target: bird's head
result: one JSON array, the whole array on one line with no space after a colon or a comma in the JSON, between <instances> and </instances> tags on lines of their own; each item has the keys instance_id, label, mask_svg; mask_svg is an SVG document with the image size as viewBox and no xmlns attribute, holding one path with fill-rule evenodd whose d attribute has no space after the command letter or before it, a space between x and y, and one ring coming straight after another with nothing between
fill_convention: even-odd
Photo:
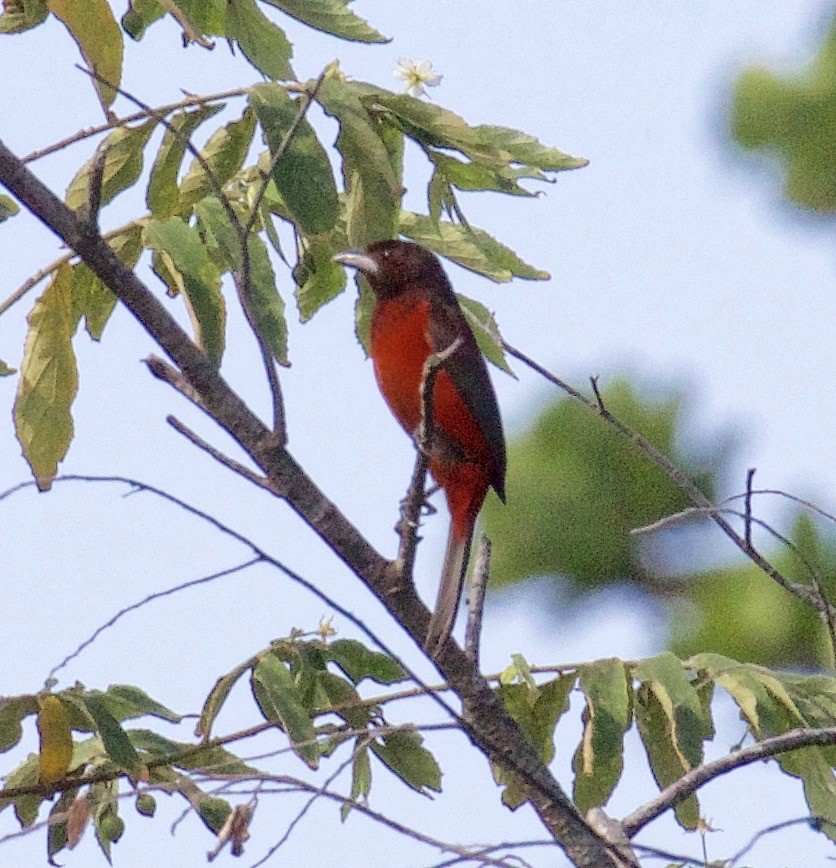
<instances>
[{"instance_id":1,"label":"bird's head","mask_svg":"<svg viewBox=\"0 0 836 868\"><path fill-rule=\"evenodd\" d=\"M364 274L376 295L380 297L393 297L415 286L440 284L447 287L448 282L440 263L432 252L417 244L396 240L386 240L373 243L365 250L347 250L333 256L334 261L356 269Z\"/></svg>"}]
</instances>

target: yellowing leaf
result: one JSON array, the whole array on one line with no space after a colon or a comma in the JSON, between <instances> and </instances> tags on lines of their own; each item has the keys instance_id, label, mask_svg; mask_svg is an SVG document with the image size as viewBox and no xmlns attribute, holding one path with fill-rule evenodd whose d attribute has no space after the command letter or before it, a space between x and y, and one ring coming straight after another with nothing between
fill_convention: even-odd
<instances>
[{"instance_id":1,"label":"yellowing leaf","mask_svg":"<svg viewBox=\"0 0 836 868\"><path fill-rule=\"evenodd\" d=\"M29 330L26 339L14 412L16 434L40 490L48 490L57 471L57 465L65 456L73 435L73 425L70 409L78 388L77 366L71 343L73 328L72 269L66 263L57 269L53 279L28 316Z\"/></svg>"},{"instance_id":2,"label":"yellowing leaf","mask_svg":"<svg viewBox=\"0 0 836 868\"><path fill-rule=\"evenodd\" d=\"M73 744L68 714L63 702L57 696L49 695L39 698L39 708L37 720L37 727L40 741L39 758L39 780L45 783L54 783L64 777L71 761L73 750Z\"/></svg>"},{"instance_id":3,"label":"yellowing leaf","mask_svg":"<svg viewBox=\"0 0 836 868\"><path fill-rule=\"evenodd\" d=\"M48 0L49 9L67 28L77 44L88 67L99 78L93 79L103 105L106 109L114 100L121 78L123 51L123 44L121 31L106 0Z\"/></svg>"}]
</instances>

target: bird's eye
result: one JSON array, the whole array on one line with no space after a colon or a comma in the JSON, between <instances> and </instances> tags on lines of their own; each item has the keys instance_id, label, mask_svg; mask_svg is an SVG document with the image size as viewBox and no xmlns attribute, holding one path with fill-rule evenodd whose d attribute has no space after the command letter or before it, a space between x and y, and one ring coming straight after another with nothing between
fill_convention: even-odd
<instances>
[{"instance_id":1,"label":"bird's eye","mask_svg":"<svg viewBox=\"0 0 836 868\"><path fill-rule=\"evenodd\" d=\"M384 258L388 258L390 254L390 251L388 250L384 250L383 253Z\"/></svg>"}]
</instances>

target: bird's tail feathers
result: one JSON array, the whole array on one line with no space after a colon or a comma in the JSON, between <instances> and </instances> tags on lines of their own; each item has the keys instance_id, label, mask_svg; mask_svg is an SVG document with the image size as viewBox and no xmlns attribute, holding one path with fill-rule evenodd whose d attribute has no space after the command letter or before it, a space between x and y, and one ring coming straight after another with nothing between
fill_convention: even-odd
<instances>
[{"instance_id":1,"label":"bird's tail feathers","mask_svg":"<svg viewBox=\"0 0 836 868\"><path fill-rule=\"evenodd\" d=\"M424 644L424 648L432 657L436 656L451 634L457 613L466 574L473 531L472 523L468 532L463 536L457 532L453 522L451 524L440 583L436 602Z\"/></svg>"}]
</instances>

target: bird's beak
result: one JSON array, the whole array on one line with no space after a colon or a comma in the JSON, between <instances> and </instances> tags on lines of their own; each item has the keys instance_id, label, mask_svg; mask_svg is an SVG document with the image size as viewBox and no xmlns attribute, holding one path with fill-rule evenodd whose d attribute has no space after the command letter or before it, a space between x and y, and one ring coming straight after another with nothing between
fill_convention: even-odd
<instances>
[{"instance_id":1,"label":"bird's beak","mask_svg":"<svg viewBox=\"0 0 836 868\"><path fill-rule=\"evenodd\" d=\"M332 260L343 265L355 268L365 274L374 275L378 273L379 269L378 263L371 257L361 250L352 249L338 253L332 257Z\"/></svg>"}]
</instances>

